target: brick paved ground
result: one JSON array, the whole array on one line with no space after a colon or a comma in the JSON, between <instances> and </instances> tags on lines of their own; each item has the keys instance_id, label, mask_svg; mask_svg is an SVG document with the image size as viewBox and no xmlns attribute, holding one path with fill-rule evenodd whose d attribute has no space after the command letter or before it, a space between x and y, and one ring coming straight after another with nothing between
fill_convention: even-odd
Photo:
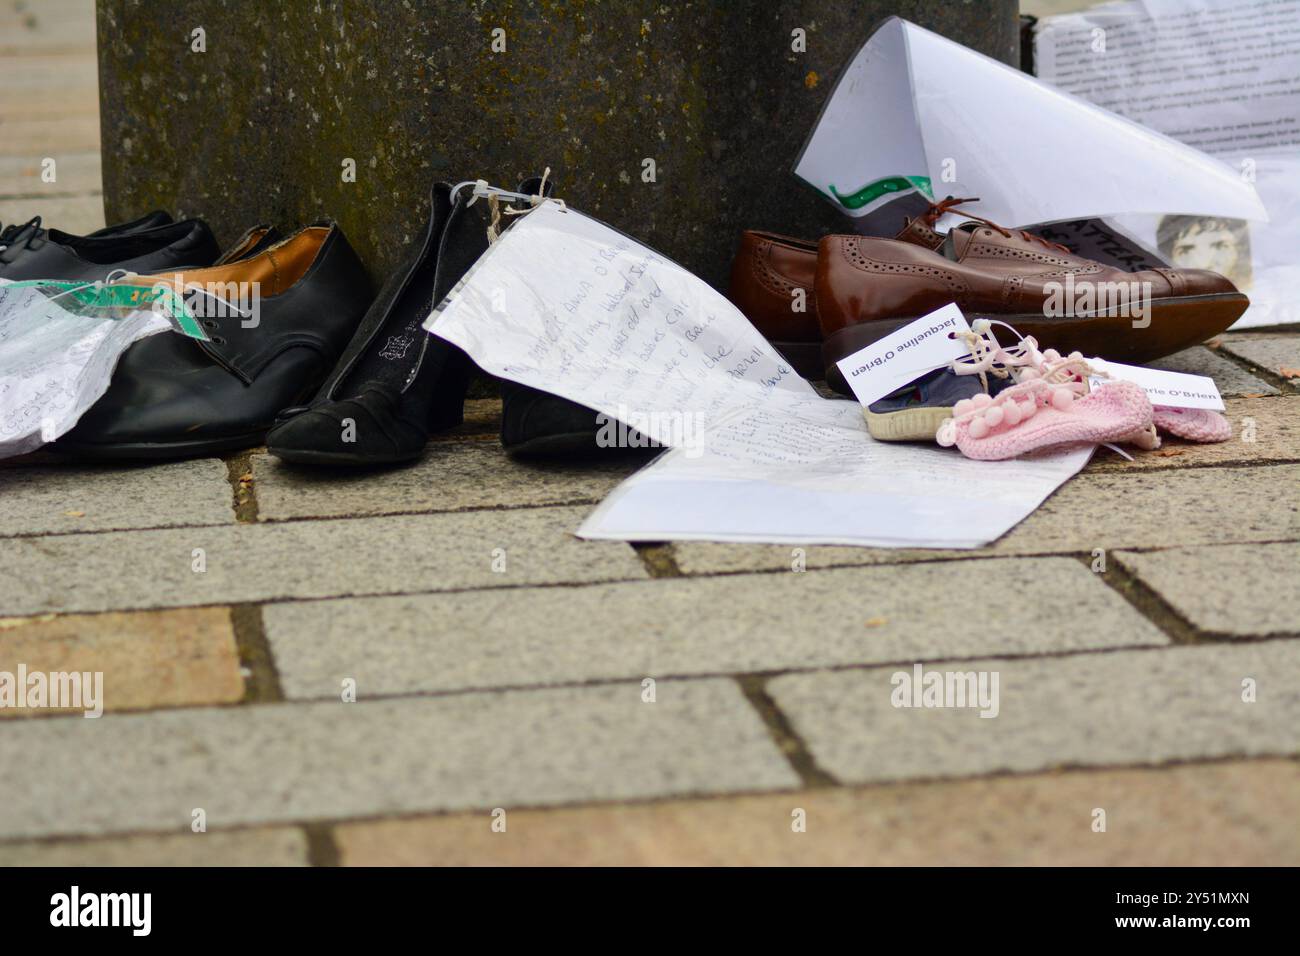
<instances>
[{"instance_id":1,"label":"brick paved ground","mask_svg":"<svg viewBox=\"0 0 1300 956\"><path fill-rule=\"evenodd\" d=\"M529 467L508 462L496 441L498 402L474 401L466 425L410 469L360 477L293 473L262 453L144 468L85 468L34 459L0 465L0 669L104 671L106 716L0 714L0 863L1170 863L1300 863L1300 378L1300 331L1230 334L1165 363L1217 377L1237 436L1222 446L1169 445L1130 464L1106 451L1005 539L975 553L809 548L807 573L792 573L790 548L687 544L648 546L578 542L567 534L629 467ZM0 0L0 222L40 215L75 231L100 224L93 44L88 0L48 0L36 7ZM1000 715L891 707L891 674L914 665L1000 674ZM973 596L1001 595L999 609L972 614ZM57 183L39 180L42 157L58 158ZM1243 680L1257 682L1256 702L1242 701ZM505 573L492 571L493 550L506 550ZM206 572L192 571L194 548L206 553ZM1093 832L1096 808L1106 810L1106 832ZM355 682L357 703L342 701L345 681ZM190 832L201 808L208 832Z\"/></svg>"}]
</instances>

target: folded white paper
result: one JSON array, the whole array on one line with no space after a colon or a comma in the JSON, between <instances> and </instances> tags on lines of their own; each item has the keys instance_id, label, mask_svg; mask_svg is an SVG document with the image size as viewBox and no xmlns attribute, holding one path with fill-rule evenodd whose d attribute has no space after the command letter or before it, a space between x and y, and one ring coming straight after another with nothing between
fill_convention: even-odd
<instances>
[{"instance_id":1,"label":"folded white paper","mask_svg":"<svg viewBox=\"0 0 1300 956\"><path fill-rule=\"evenodd\" d=\"M1018 522L1085 462L1092 449L1031 461L978 463L936 446L891 445L870 440L857 403L823 398L788 367L735 307L701 280L647 247L571 209L547 202L525 216L497 240L424 325L462 348L493 374L570 399L649 432L652 439L674 448L621 486L581 528L582 536L643 540L698 539L930 547L974 547L996 538ZM683 427L687 417L702 429L702 440L682 443Z\"/></svg>"}]
</instances>

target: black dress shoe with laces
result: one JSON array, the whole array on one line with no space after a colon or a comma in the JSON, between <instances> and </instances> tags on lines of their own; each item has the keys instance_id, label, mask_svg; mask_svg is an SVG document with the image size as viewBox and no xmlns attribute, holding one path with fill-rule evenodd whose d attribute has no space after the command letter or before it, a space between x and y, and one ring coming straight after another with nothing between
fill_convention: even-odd
<instances>
[{"instance_id":1,"label":"black dress shoe with laces","mask_svg":"<svg viewBox=\"0 0 1300 956\"><path fill-rule=\"evenodd\" d=\"M194 219L179 222L147 223L165 214L153 213L140 220L84 236L77 236L54 229L41 229L39 217L19 227L7 227L0 243L0 278L12 280L50 279L97 281L117 271L140 274L164 272L169 270L207 266L218 258L220 251L210 229L202 220Z\"/></svg>"},{"instance_id":2,"label":"black dress shoe with laces","mask_svg":"<svg viewBox=\"0 0 1300 956\"><path fill-rule=\"evenodd\" d=\"M280 410L312 394L337 361L371 302L371 288L362 264L336 224L318 222L255 254L225 265L125 280L146 287L159 282L206 289L257 288L256 308L226 307L230 293L216 308L211 294L198 316L210 339L204 342L168 331L137 341L122 355L106 393L50 450L93 459L160 459L211 455L259 445Z\"/></svg>"},{"instance_id":3,"label":"black dress shoe with laces","mask_svg":"<svg viewBox=\"0 0 1300 956\"><path fill-rule=\"evenodd\" d=\"M361 466L405 462L419 457L430 435L461 423L464 398L474 366L465 352L449 342L426 332L422 326L436 304L453 288L488 246L483 202L469 209L467 190L452 200L450 185L438 182L432 189L430 220L409 260L386 282L333 374L308 406L286 409L267 437L268 450L282 460L299 464Z\"/></svg>"},{"instance_id":4,"label":"black dress shoe with laces","mask_svg":"<svg viewBox=\"0 0 1300 956\"><path fill-rule=\"evenodd\" d=\"M0 227L0 277L5 277L5 268L26 253L40 247L47 239L50 231L42 226L42 218L37 216L24 223ZM173 221L170 215L160 209L128 222L104 227L78 239L94 239L123 235L169 224Z\"/></svg>"}]
</instances>

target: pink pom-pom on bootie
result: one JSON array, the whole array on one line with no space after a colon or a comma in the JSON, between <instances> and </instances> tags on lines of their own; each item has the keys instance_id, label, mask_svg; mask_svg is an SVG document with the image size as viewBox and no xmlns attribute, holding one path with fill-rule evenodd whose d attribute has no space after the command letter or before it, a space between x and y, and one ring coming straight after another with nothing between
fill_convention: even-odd
<instances>
[{"instance_id":1,"label":"pink pom-pom on bootie","mask_svg":"<svg viewBox=\"0 0 1300 956\"><path fill-rule=\"evenodd\" d=\"M1194 409L1157 406L1153 409L1153 421L1158 429L1188 440L1207 443L1227 441L1232 435L1232 426L1224 416L1215 411L1207 409Z\"/></svg>"},{"instance_id":2,"label":"pink pom-pom on bootie","mask_svg":"<svg viewBox=\"0 0 1300 956\"><path fill-rule=\"evenodd\" d=\"M1076 386L1049 383L1033 378L1001 392L994 400L982 395L956 404L953 418L942 422L935 437L940 446L955 446L969 458L983 460L1006 460L1033 451L1079 443L1128 442L1149 448L1159 446L1152 427L1152 406L1141 387L1127 382L1108 382L1089 394L1078 396Z\"/></svg>"}]
</instances>

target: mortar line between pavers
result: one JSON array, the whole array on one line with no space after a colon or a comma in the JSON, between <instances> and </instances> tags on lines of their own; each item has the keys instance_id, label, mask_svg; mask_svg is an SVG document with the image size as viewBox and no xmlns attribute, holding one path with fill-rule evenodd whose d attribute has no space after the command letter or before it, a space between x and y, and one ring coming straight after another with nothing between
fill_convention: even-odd
<instances>
[{"instance_id":1,"label":"mortar line between pavers","mask_svg":"<svg viewBox=\"0 0 1300 956\"><path fill-rule=\"evenodd\" d=\"M772 741L806 789L820 789L839 786L839 782L830 773L820 766L807 743L794 727L791 721L768 692L766 686L769 676L749 675L735 678L743 696L759 717Z\"/></svg>"},{"instance_id":2,"label":"mortar line between pavers","mask_svg":"<svg viewBox=\"0 0 1300 956\"><path fill-rule=\"evenodd\" d=\"M1166 599L1118 560L1109 560L1113 552L1127 549L1111 549L1104 553L1105 571L1093 573L1138 613L1169 638L1173 645L1193 645L1217 643L1174 609ZM1079 555L1080 561L1090 569L1094 559L1092 555Z\"/></svg>"},{"instance_id":3,"label":"mortar line between pavers","mask_svg":"<svg viewBox=\"0 0 1300 956\"><path fill-rule=\"evenodd\" d=\"M1285 753L1174 758L1157 762L1120 764L1072 764L1029 770L1002 770L944 777L922 777L853 783L821 788L856 793L938 784L956 784L1122 772L1158 773L1175 768L1279 762L1300 763L1300 755ZM206 835L276 829L322 827L330 829L357 824L416 822L436 818L485 815L501 804L490 802L478 806L404 811L393 813L321 818L312 820L294 819L250 822L208 829ZM811 788L798 787L671 794L643 797L577 800L540 804L513 804L511 811L541 812L650 806L701 801L719 801L787 795L796 797ZM128 829L105 832L69 832L39 836L0 836L0 847L27 845L57 846L87 842L127 841L134 838L178 836L191 833L190 828Z\"/></svg>"},{"instance_id":4,"label":"mortar line between pavers","mask_svg":"<svg viewBox=\"0 0 1300 956\"><path fill-rule=\"evenodd\" d=\"M231 488L232 502L236 523L258 524L258 505L251 461L252 455L261 449L249 449L229 456L225 460L228 482Z\"/></svg>"},{"instance_id":5,"label":"mortar line between pavers","mask_svg":"<svg viewBox=\"0 0 1300 956\"><path fill-rule=\"evenodd\" d=\"M307 845L307 864L314 867L336 867L340 865L341 851L334 834L333 824L328 822L304 821L301 826Z\"/></svg>"},{"instance_id":6,"label":"mortar line between pavers","mask_svg":"<svg viewBox=\"0 0 1300 956\"><path fill-rule=\"evenodd\" d=\"M632 547L644 565L651 579L684 577L683 573L678 565L674 548L671 542L658 543L630 542Z\"/></svg>"},{"instance_id":7,"label":"mortar line between pavers","mask_svg":"<svg viewBox=\"0 0 1300 956\"><path fill-rule=\"evenodd\" d=\"M42 192L28 193L0 193L0 201L44 200L49 199L89 199L102 198L102 192Z\"/></svg>"},{"instance_id":8,"label":"mortar line between pavers","mask_svg":"<svg viewBox=\"0 0 1300 956\"><path fill-rule=\"evenodd\" d=\"M255 603L230 605L231 624L242 668L247 669L248 675L245 679L244 694L238 704L286 701L271 645L266 636L261 606Z\"/></svg>"},{"instance_id":9,"label":"mortar line between pavers","mask_svg":"<svg viewBox=\"0 0 1300 956\"><path fill-rule=\"evenodd\" d=\"M1231 351L1232 342L1221 343L1214 347L1210 351L1258 379L1279 390L1279 396L1259 396L1265 398L1291 396L1300 393L1300 386L1269 369L1258 366L1249 360Z\"/></svg>"}]
</instances>

